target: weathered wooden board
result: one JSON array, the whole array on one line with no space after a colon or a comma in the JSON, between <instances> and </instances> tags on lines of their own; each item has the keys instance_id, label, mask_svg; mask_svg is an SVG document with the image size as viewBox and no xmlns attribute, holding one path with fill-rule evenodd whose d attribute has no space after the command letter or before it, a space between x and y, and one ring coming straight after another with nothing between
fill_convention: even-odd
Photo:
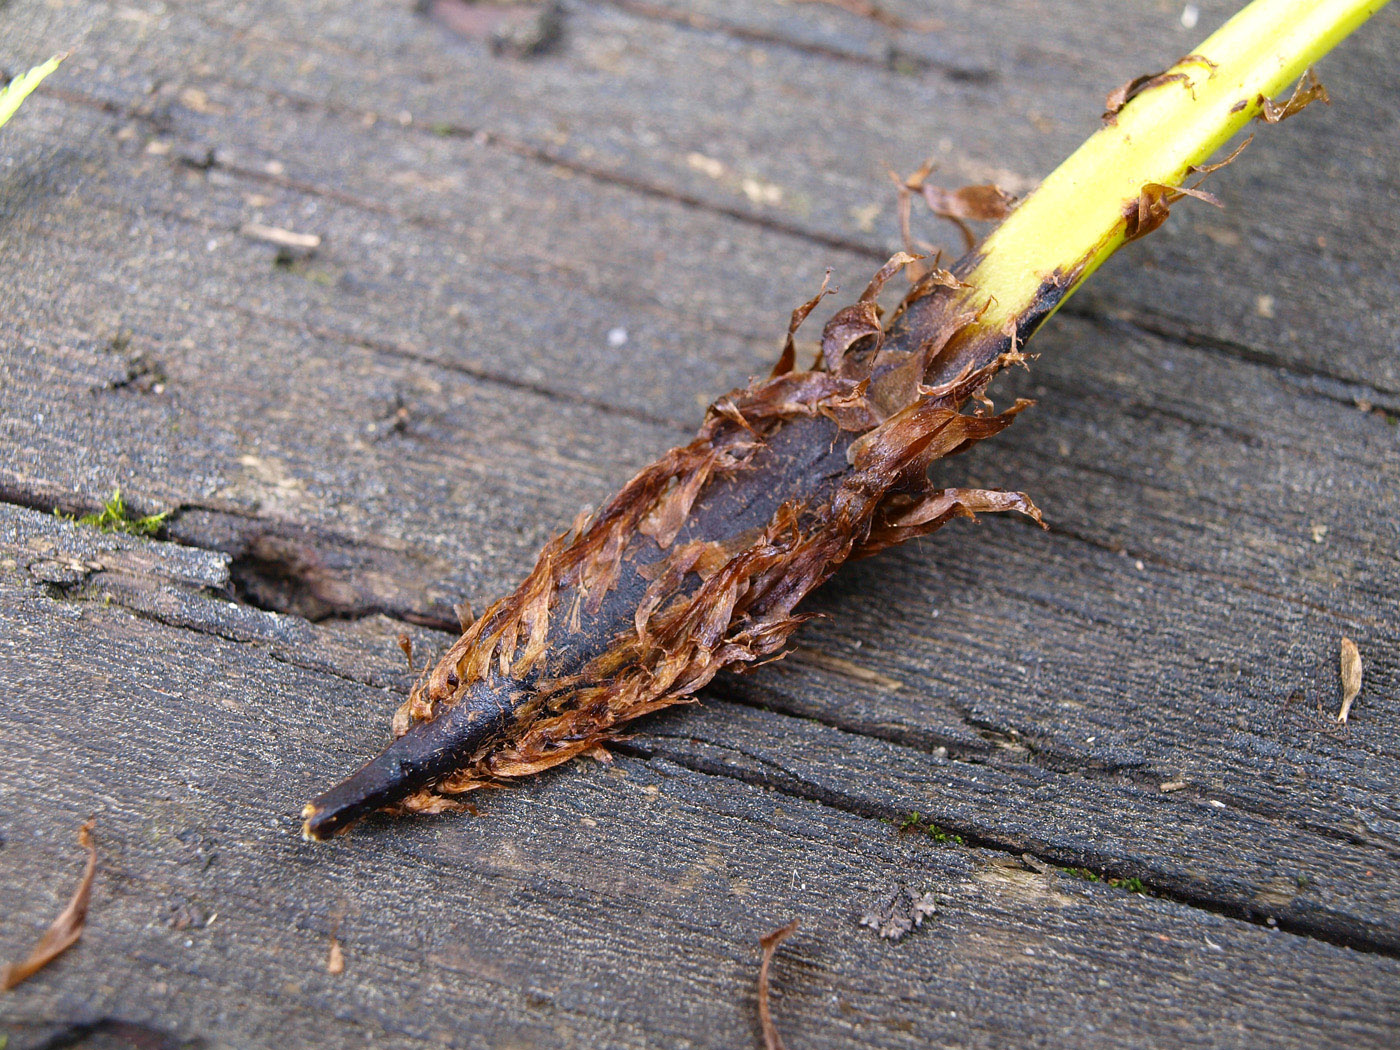
<instances>
[{"instance_id":1,"label":"weathered wooden board","mask_svg":"<svg viewBox=\"0 0 1400 1050\"><path fill-rule=\"evenodd\" d=\"M1400 1016L1397 962L1026 866L1005 854L934 842L828 806L655 760L570 768L493 797L481 819L382 821L331 849L308 847L289 834L305 783L328 758L346 762L381 735L376 709L384 693L301 661L306 625L196 593L220 585L224 558L175 546L104 537L27 510L0 509L0 595L4 596L0 675L8 710L0 777L7 877L0 881L4 952L16 955L68 892L76 824L96 812L102 864L88 929L80 947L9 998L1 1028L16 1046L83 1045L74 1027L146 1026L143 1045L264 1046L742 1046L754 1042L755 937L797 914L804 928L778 959L779 1016L793 1041L813 1046L1040 1045L1381 1045ZM897 947L857 924L873 900L901 884L936 893L941 911ZM140 618L104 601L93 580L120 575L185 606L149 604ZM367 658L345 637L336 660L358 674ZM344 946L345 972L325 973L332 936Z\"/></svg>"},{"instance_id":2,"label":"weathered wooden board","mask_svg":"<svg viewBox=\"0 0 1400 1050\"><path fill-rule=\"evenodd\" d=\"M500 60L412 14L409 5L9 5L1 65L82 40L80 51L0 138L0 496L9 504L89 510L118 482L139 507L176 509L167 544L126 543L93 571L41 553L32 542L82 552L94 537L8 510L6 747L4 906L34 919L0 931L17 952L68 890L57 883L35 904L32 870L73 869L72 827L100 807L125 890L104 902L108 931L20 994L24 1040L120 1039L128 1021L220 1045L397 1040L405 1045L741 1045L752 1039L752 940L793 913L820 913L824 936L790 946L810 985L780 986L807 1043L967 1042L1383 1044L1396 1022L1397 884L1397 490L1393 118L1365 100L1383 94L1399 23L1390 15L1323 68L1342 105L1269 132L1217 185L1229 212L1187 212L1105 274L1036 343L1043 357L1005 387L1042 404L950 475L1030 490L1051 515L1051 535L993 520L848 569L826 592L795 656L642 728L614 776L573 767L487 804L488 820L381 824L323 856L288 839L299 802L379 744L406 677L393 640L407 620L445 625L459 596L486 601L518 577L540 541L689 429L703 401L768 364L788 310L832 264L850 287L897 241L884 165L907 168L937 145L950 182L992 177L1027 186L1088 130L1105 89L1182 48L1176 4L1046 19L1046 5L940 7L937 34L894 30L821 4L571 5L562 46L535 61ZM965 923L891 950L854 924L865 898L913 871L965 888ZM1161 900L1094 891L1066 926L1079 881L1023 869L1019 854L1144 881ZM1347 732L1329 728L1339 635L1361 642L1368 684ZM221 939L159 928L168 893L250 916ZM919 811L983 847L958 851L898 839L868 819ZM701 904L707 883L672 872L715 852L752 897ZM241 843L205 873L165 877L190 845L157 828ZM248 222L322 235L316 255L280 267ZM64 715L85 693L55 690L87 661L100 668L94 719ZM319 974L338 907L352 965L336 980ZM639 781L683 800L630 825ZM1228 956L1143 953L1155 938L1226 945ZM242 705L231 728L190 698ZM375 964L355 967L350 914ZM138 959L119 979L100 970L113 953ZM1090 958L1126 979L1073 977ZM1282 976L1302 973L1310 993L1288 1000ZM37 598L35 571L65 596ZM264 614L248 600L316 618Z\"/></svg>"},{"instance_id":3,"label":"weathered wooden board","mask_svg":"<svg viewBox=\"0 0 1400 1050\"><path fill-rule=\"evenodd\" d=\"M1062 542L991 525L1014 540L1009 555L974 544L966 568L899 553L869 567L869 592L902 592L902 609L938 609L937 630L914 630L871 603L845 602L842 618L808 636L848 665L885 668L851 697L849 674L822 696L802 659L795 684L781 667L758 679L787 709L908 742L997 754L978 728L1020 738L1013 754L1069 770L1129 771L1150 787L1185 776L1257 811L1302 775L1321 775L1329 790L1293 814L1323 834L1302 858L1288 858L1303 872L1330 865L1333 837L1373 841L1390 819L1382 794L1359 811L1347 793L1389 777L1366 763L1394 756L1389 743L1314 740L1312 705L1295 700L1292 720L1277 718L1295 689L1328 691L1335 627L1362 634L1368 653L1389 648L1386 617L1395 569L1384 504L1352 523L1336 511L1373 504L1392 435L1385 421L1295 389L1274 375L1133 332L1067 320L1041 344L1049 347L1026 392L1044 397L1045 409L1003 447L990 480L1032 488L1067 534ZM47 417L43 438L18 444L28 476L68 471L70 489L102 493L115 471L159 502L232 507L245 517L190 508L172 526L174 536L242 554L244 533L274 531L267 518L307 519L355 541L291 536L316 552L335 584L367 595L332 611L426 610L441 622L458 594L489 595L504 588L542 538L671 438L669 430L628 419L623 429L589 406L551 406L515 385L472 384L441 369L416 368L407 381L397 348L297 337L302 276L272 270L264 247L235 241L224 251L207 252L208 233L237 221L148 213L140 237L110 220L156 199L215 212L237 208L236 189L214 185L193 201L186 181L205 182L159 156L144 167L143 196L92 212L111 186L92 180L79 205L48 223L61 233L35 246L37 259L97 269L100 258L127 251L132 269L152 275L151 291L120 299L135 345L161 345L169 394L147 396L125 383L135 351L92 345L34 350L30 413L43 413L62 375L75 386L60 400L99 411L99 423ZM189 321L168 316L171 287L236 287L247 270L261 275L257 299L283 295L270 320L207 296ZM1330 475L1334 453L1310 447L1317 431L1341 425L1356 469L1299 503L1296 480ZM988 620L998 587L949 587L949 568L968 581L1027 581L1022 594ZM1198 391L1233 385L1238 405L1212 403L1181 389L1181 375ZM389 229L380 235L406 255L433 234ZM1076 662L1027 691L1028 669L1063 666L1067 649ZM1084 467L1133 484L1084 486ZM1233 683L1250 663L1265 667L1254 690ZM519 344L508 336L492 352L501 361L519 360ZM1369 672L1385 697L1392 666L1383 660ZM1263 579L1298 576L1292 601ZM1032 620L1025 607L1050 595L1052 616ZM278 424L247 436L249 411ZM965 652L1004 654L999 664L966 659ZM1247 902L1276 874L1253 875ZM1219 731L1200 735L1201 704ZM1312 543L1311 527L1330 529L1325 545ZM1238 855L1219 843L1222 866ZM215 482L191 493L191 477ZM1093 397L1077 391L1099 376ZM1299 714L1310 732L1298 746ZM1240 476L1256 491L1241 500ZM55 443L71 433L71 456ZM200 420L187 436L180 417ZM397 431L396 403L409 414ZM1222 537L1203 548L1202 530Z\"/></svg>"},{"instance_id":4,"label":"weathered wooden board","mask_svg":"<svg viewBox=\"0 0 1400 1050\"><path fill-rule=\"evenodd\" d=\"M171 102L189 85L276 96L293 108L327 107L352 117L408 118L421 132L485 137L497 153L513 151L560 162L566 169L774 222L879 253L897 243L887 168L911 169L933 151L951 182L996 178L1023 192L1092 129L1108 84L1165 64L1236 7L1231 3L1196 4L1202 21L1186 33L1176 3L1075 5L1072 19L1044 5L938 4L938 42L910 46L907 32L893 43L900 51L947 55L927 68L844 62L811 50L831 12L794 12L791 5L701 4L675 19L659 4L578 5L570 13L565 48L536 63L485 62L481 42L463 42L415 18L407 5L385 0L348 13L337 4L134 8L113 33L98 13L82 17L104 27L87 62L104 66L97 96L125 101L152 83ZM1337 100L1332 121L1316 116L1258 141L1250 165L1216 177L1226 213L1195 211L1114 271L1119 291L1100 280L1095 305L1235 353L1258 353L1326 386L1396 403L1400 364L1369 359L1363 347L1386 342L1397 323L1395 288L1385 265L1397 232L1391 176L1397 158L1393 55L1400 35L1400 14L1387 10L1327 68ZM780 24L788 27L766 42L733 31ZM195 114L195 123L210 130L224 115ZM1259 317L1260 295L1272 296L1274 317ZM169 48L184 58L181 68L167 68ZM857 39L871 30L847 17Z\"/></svg>"}]
</instances>

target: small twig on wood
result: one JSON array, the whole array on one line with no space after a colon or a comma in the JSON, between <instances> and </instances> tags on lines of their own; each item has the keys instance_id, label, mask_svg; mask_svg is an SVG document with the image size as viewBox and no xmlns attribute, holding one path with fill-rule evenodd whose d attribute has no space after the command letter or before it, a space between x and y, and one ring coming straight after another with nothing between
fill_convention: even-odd
<instances>
[{"instance_id":1,"label":"small twig on wood","mask_svg":"<svg viewBox=\"0 0 1400 1050\"><path fill-rule=\"evenodd\" d=\"M24 960L7 966L0 981L0 990L10 990L42 969L78 941L84 928L96 868L97 856L91 833L95 820L91 819L80 827L78 834L79 843L89 853L84 875L66 909L57 917Z\"/></svg>"},{"instance_id":2,"label":"small twig on wood","mask_svg":"<svg viewBox=\"0 0 1400 1050\"><path fill-rule=\"evenodd\" d=\"M799 928L799 920L795 919L784 926L774 930L760 939L762 957L758 979L758 1009L765 1050L784 1050L784 1044L772 1021L770 1010L769 969L776 948Z\"/></svg>"},{"instance_id":3,"label":"small twig on wood","mask_svg":"<svg viewBox=\"0 0 1400 1050\"><path fill-rule=\"evenodd\" d=\"M1362 663L1358 648L1355 642L1344 636L1340 644L1340 673L1343 694L1341 707L1336 720L1340 723L1346 725L1353 702L1359 694L1362 683Z\"/></svg>"},{"instance_id":4,"label":"small twig on wood","mask_svg":"<svg viewBox=\"0 0 1400 1050\"><path fill-rule=\"evenodd\" d=\"M322 244L322 238L316 234L300 233L278 227L257 223L246 223L238 229L240 234L251 239L266 243L290 252L308 254L314 252Z\"/></svg>"}]
</instances>

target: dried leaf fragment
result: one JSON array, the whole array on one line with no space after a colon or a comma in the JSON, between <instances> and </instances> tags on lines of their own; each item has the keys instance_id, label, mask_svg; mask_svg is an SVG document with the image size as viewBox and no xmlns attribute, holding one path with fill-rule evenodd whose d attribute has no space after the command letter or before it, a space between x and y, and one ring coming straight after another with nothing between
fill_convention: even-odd
<instances>
[{"instance_id":1,"label":"dried leaf fragment","mask_svg":"<svg viewBox=\"0 0 1400 1050\"><path fill-rule=\"evenodd\" d=\"M1186 195L1223 209L1221 202L1212 194L1194 187L1171 187L1157 183L1148 183L1143 186L1138 198L1130 202L1125 209L1126 228L1125 233L1126 242L1136 240L1154 231L1164 223L1169 215L1171 205Z\"/></svg>"},{"instance_id":2,"label":"dried leaf fragment","mask_svg":"<svg viewBox=\"0 0 1400 1050\"><path fill-rule=\"evenodd\" d=\"M1190 166L1188 172L1202 177L1190 186L1171 187L1156 183L1148 183L1143 186L1138 198L1128 203L1124 210L1126 223L1125 243L1135 240L1159 228L1169 215L1170 206L1184 196L1189 196L1223 209L1222 203L1213 195L1199 188L1208 176L1232 164L1254 140L1251 134L1221 161L1211 164Z\"/></svg>"},{"instance_id":3,"label":"dried leaf fragment","mask_svg":"<svg viewBox=\"0 0 1400 1050\"><path fill-rule=\"evenodd\" d=\"M1325 105L1330 105L1330 96L1313 69L1310 67L1295 87L1287 102L1282 105L1262 95L1258 96L1256 101L1260 108L1257 118L1267 124L1277 124L1297 114L1315 101L1320 101Z\"/></svg>"},{"instance_id":4,"label":"dried leaf fragment","mask_svg":"<svg viewBox=\"0 0 1400 1050\"><path fill-rule=\"evenodd\" d=\"M925 183L922 192L931 209L941 216L952 219L963 219L985 221L999 221L1009 214L1015 198L996 185L988 183L961 187L952 191Z\"/></svg>"},{"instance_id":5,"label":"dried leaf fragment","mask_svg":"<svg viewBox=\"0 0 1400 1050\"><path fill-rule=\"evenodd\" d=\"M762 957L758 980L758 1008L761 1028L763 1033L765 1050L784 1050L784 1044L772 1021L769 1000L769 969L776 948L799 928L799 921L795 919L784 926L772 931L760 939Z\"/></svg>"},{"instance_id":6,"label":"dried leaf fragment","mask_svg":"<svg viewBox=\"0 0 1400 1050\"><path fill-rule=\"evenodd\" d=\"M1018 200L994 184L969 185L952 190L930 184L927 180L936 165L929 158L907 179L890 172L898 188L898 209L903 239L907 250L912 252L915 247L932 248L913 241L910 225L910 202L913 194L919 194L935 214L956 224L969 251L977 241L967 221L1000 221L1009 215Z\"/></svg>"},{"instance_id":7,"label":"dried leaf fragment","mask_svg":"<svg viewBox=\"0 0 1400 1050\"><path fill-rule=\"evenodd\" d=\"M1116 124L1116 116L1129 101L1151 88L1174 82L1185 82L1189 90L1190 78L1186 73L1161 71L1156 73L1140 75L1128 81L1109 94L1105 100L1105 110L1101 118L1105 124Z\"/></svg>"},{"instance_id":8,"label":"dried leaf fragment","mask_svg":"<svg viewBox=\"0 0 1400 1050\"><path fill-rule=\"evenodd\" d=\"M798 329L823 298L835 290L830 288L831 268L827 268L820 290L815 296L792 311L783 350L777 363L771 373L771 377L775 378L793 371L795 364L795 335Z\"/></svg>"},{"instance_id":9,"label":"dried leaf fragment","mask_svg":"<svg viewBox=\"0 0 1400 1050\"><path fill-rule=\"evenodd\" d=\"M1017 199L994 184L971 185L951 190L925 183L919 189L930 209L938 216L953 222L962 234L968 251L976 245L976 238L967 224L968 220L983 221L1001 221L1009 215Z\"/></svg>"},{"instance_id":10,"label":"dried leaf fragment","mask_svg":"<svg viewBox=\"0 0 1400 1050\"><path fill-rule=\"evenodd\" d=\"M97 854L90 834L95 822L90 820L80 827L78 834L79 843L88 853L86 868L78 887L65 910L57 917L26 958L21 962L8 965L0 982L0 990L10 990L42 969L78 941L83 930L96 868Z\"/></svg>"},{"instance_id":11,"label":"dried leaf fragment","mask_svg":"<svg viewBox=\"0 0 1400 1050\"><path fill-rule=\"evenodd\" d=\"M1359 694L1362 683L1362 663L1358 648L1355 642L1344 636L1340 644L1340 674L1343 694L1342 703L1337 719L1339 723L1346 724L1352 704Z\"/></svg>"},{"instance_id":12,"label":"dried leaf fragment","mask_svg":"<svg viewBox=\"0 0 1400 1050\"><path fill-rule=\"evenodd\" d=\"M336 976L344 972L345 964L344 954L338 939L333 936L330 941L326 965L326 971L329 975Z\"/></svg>"},{"instance_id":13,"label":"dried leaf fragment","mask_svg":"<svg viewBox=\"0 0 1400 1050\"><path fill-rule=\"evenodd\" d=\"M1222 160L1212 164L1194 165L1189 168L1188 172L1207 176L1228 166L1234 162L1252 142L1254 137L1252 134L1243 141L1228 155ZM1198 181L1190 188L1195 189L1204 179Z\"/></svg>"},{"instance_id":14,"label":"dried leaf fragment","mask_svg":"<svg viewBox=\"0 0 1400 1050\"><path fill-rule=\"evenodd\" d=\"M1183 72L1162 71L1156 73L1146 74L1133 78L1109 94L1105 101L1105 111L1102 115L1103 122L1110 125L1116 124L1116 117L1123 107L1134 98L1153 88L1173 82L1184 82L1195 99L1195 93L1189 75ZM1218 67L1217 63L1200 54L1193 53L1182 57L1171 67L1175 71L1188 64L1202 66L1213 76Z\"/></svg>"}]
</instances>

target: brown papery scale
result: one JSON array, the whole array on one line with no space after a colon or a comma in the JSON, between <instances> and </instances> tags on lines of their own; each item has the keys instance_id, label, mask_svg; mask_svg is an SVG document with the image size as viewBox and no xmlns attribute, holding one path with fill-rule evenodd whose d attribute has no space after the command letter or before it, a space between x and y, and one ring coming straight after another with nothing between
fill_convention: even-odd
<instances>
[{"instance_id":1,"label":"brown papery scale","mask_svg":"<svg viewBox=\"0 0 1400 1050\"><path fill-rule=\"evenodd\" d=\"M482 613L416 686L393 720L395 740L379 755L305 808L305 835L324 839L376 808L425 813L462 808L463 793L545 769L598 748L634 717L691 699L722 667L741 671L778 654L804 618L797 605L846 561L933 531L955 517L1013 509L1040 521L1037 509L1022 493L937 487L929 478L930 465L1004 429L1029 402L1019 401L998 415L983 398L988 382L1006 365L1023 362L1016 333L1033 330L1074 283L1070 275L1055 274L1017 326L988 331L958 277L978 261L970 254L951 272L933 268L923 275L887 319L876 301L885 283L918 257L900 252L882 267L856 302L838 311L825 326L814 368L795 371L794 333L828 289L793 312L783 353L773 373L715 401L695 438L640 471L604 508L547 543L523 584Z\"/></svg>"},{"instance_id":2,"label":"brown papery scale","mask_svg":"<svg viewBox=\"0 0 1400 1050\"><path fill-rule=\"evenodd\" d=\"M1039 521L1039 511L1020 493L938 487L928 476L932 464L1004 429L1027 402L993 414L984 390L1001 368L1024 360L1018 347L1086 275L1122 244L1154 230L1183 195L1218 203L1187 177L1208 175L1235 158L1197 167L1254 116L1273 124L1328 96L1309 69L1282 105L1240 85L1276 88L1374 12L1363 0L1257 0L1169 70L1132 80L1108 98L1108 122L1016 208L995 186L949 192L927 185L928 165L900 184L900 221L908 239L907 207L915 194L962 227L969 218L1007 218L989 240L985 259L972 250L949 272L929 265L888 319L876 301L886 281L920 260L900 252L881 268L856 302L836 312L824 329L813 368L795 372L794 333L828 289L793 312L783 353L772 374L713 403L695 439L642 470L605 507L546 544L525 582L486 611L418 682L394 720L395 740L379 755L305 808L307 837L324 838L376 808L429 812L466 807L465 792L539 771L599 748L632 718L689 699L722 668L742 670L779 654L803 618L798 604L847 560L937 529L955 516L1014 509ZM1309 32L1284 39L1296 23Z\"/></svg>"}]
</instances>

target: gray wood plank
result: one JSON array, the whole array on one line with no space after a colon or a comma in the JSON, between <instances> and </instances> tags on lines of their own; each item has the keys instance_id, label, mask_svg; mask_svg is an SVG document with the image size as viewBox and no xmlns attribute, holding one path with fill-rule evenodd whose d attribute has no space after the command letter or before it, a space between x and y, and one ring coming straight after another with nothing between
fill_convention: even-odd
<instances>
[{"instance_id":1,"label":"gray wood plank","mask_svg":"<svg viewBox=\"0 0 1400 1050\"><path fill-rule=\"evenodd\" d=\"M720 28L696 29L615 4L572 8L565 47L537 62L492 61L485 43L456 41L395 3L348 15L336 5L246 5L211 13L199 5L173 7L167 18L128 19L91 40L106 97L127 102L144 83L166 83L167 98L212 81L253 93L273 91L304 106L409 118L420 128L493 137L498 147L554 159L574 169L684 197L884 252L894 244L893 210L884 176L887 167L912 168L930 150L947 157L943 170L951 182L998 178L1019 191L1031 186L1093 128L1106 88L1169 61L1235 6L1207 3L1195 34L1184 34L1175 5L1079 7L1071 19L1037 8L964 4L936 11L948 26L930 37L987 75L958 79L935 67L918 73L844 63L803 48L737 37L722 27L758 21L800 41L811 34L808 25L834 16L811 5L757 4L758 15L739 16L722 4L701 11ZM1392 113L1377 101L1395 93L1392 63L1400 15L1385 11L1323 67L1339 100L1326 117L1316 113L1259 139L1247 163L1216 177L1227 212L1184 209L1172 229L1116 263L1081 308L1130 313L1144 323L1207 341L1224 352L1255 355L1394 407L1400 384L1392 355L1375 362L1363 347L1386 342L1397 321L1386 263L1395 236L1392 181L1398 146ZM184 68L156 72L157 38L186 57ZM40 22L33 32L31 51L56 30ZM102 61L103 48L118 48L125 61ZM844 15L856 35L867 31L863 20Z\"/></svg>"},{"instance_id":2,"label":"gray wood plank","mask_svg":"<svg viewBox=\"0 0 1400 1050\"><path fill-rule=\"evenodd\" d=\"M63 902L64 884L35 906L32 870L68 870L76 821L101 808L122 859L106 932L23 993L14 1044L138 1022L219 1045L362 1044L743 1045L752 1040L753 940L803 905L822 915L792 994L792 1042L833 1043L1384 1045L1395 1018L1397 663L1397 491L1393 119L1365 101L1385 94L1399 21L1392 13L1323 67L1339 104L1266 133L1217 185L1229 212L1187 211L1109 270L1037 342L1043 356L1004 388L1042 401L995 445L949 465L949 477L1030 490L1055 524L1050 536L992 520L849 569L826 591L794 657L644 726L613 774L574 766L486 803L487 820L381 823L321 856L282 837L304 796L378 746L407 677L394 641L406 616L444 625L461 595L486 601L517 579L540 542L690 428L701 402L768 365L787 312L832 264L850 288L895 241L885 166L911 167L935 144L949 180L1031 184L1089 129L1104 90L1181 48L1177 5L1095 6L1046 20L1044 6L940 5L938 33L899 32L818 4L695 5L571 4L564 46L532 62L495 59L395 5L9 5L0 66L81 41L81 49L0 137L0 434L0 499L42 508L91 509L118 482L143 509L176 508L171 544L124 544L81 571L28 546L36 537L81 552L95 537L7 509L5 706L5 912L33 918L0 930L13 955ZM961 889L948 937L878 945L853 920L867 898L913 873ZM1339 635L1361 642L1367 684L1345 734L1329 727ZM1163 898L1130 897L1017 865L1019 853L1144 881ZM238 232L252 221L323 235L315 257L278 268L270 246ZM917 810L983 847L952 850L872 822ZM338 982L318 972L340 907L351 968ZM238 913L205 931L167 929L169 906ZM55 691L76 666L93 669L89 693ZM136 960L124 977L83 967L105 956ZM331 620L317 624L248 607L248 599ZM234 844L204 873L210 838ZM1202 32L1226 7L1203 4Z\"/></svg>"},{"instance_id":3,"label":"gray wood plank","mask_svg":"<svg viewBox=\"0 0 1400 1050\"><path fill-rule=\"evenodd\" d=\"M300 843L292 829L302 790L328 756L347 759L378 736L379 691L208 633L80 595L51 596L55 563L119 563L158 589L210 585L223 568L217 555L102 535L25 510L2 510L0 681L8 701L0 779L4 840L0 884L0 951L17 953L67 893L76 823L95 812L101 861L91 917L82 943L10 997L0 1029L25 1048L55 1034L52 1022L142 1026L167 1041L200 1039L208 1047L315 1046L737 1046L754 1042L755 938L795 914L804 926L776 964L777 1016L792 1040L815 1046L1034 1045L1383 1046L1397 1018L1396 962L1061 875L1030 870L1001 854L904 835L876 821L657 760L574 766L493 797L482 819L380 821L332 849ZM857 924L872 898L901 884L936 893L940 912L896 948ZM345 946L345 973L324 972L332 935ZM334 714L340 733L326 739L326 714Z\"/></svg>"},{"instance_id":4,"label":"gray wood plank","mask_svg":"<svg viewBox=\"0 0 1400 1050\"><path fill-rule=\"evenodd\" d=\"M851 584L817 606L841 616L808 632L807 659L758 677L759 696L781 709L926 748L951 745L972 756L1152 785L1179 779L1298 835L1289 864L1314 871L1339 838L1356 851L1352 874L1366 870L1365 849L1393 849L1395 820L1383 785L1393 782L1394 583L1392 428L1261 369L1125 328L1066 318L1041 341L1045 356L1021 388L1047 403L1008 437L993 464L980 455L955 476L1031 489L1063 531L1054 541L994 523L946 562L907 551L850 572ZM414 193L337 197L281 185L282 200L251 217L288 224L312 215L328 246L310 265L370 276L327 284L271 266L268 247L229 234L250 214L247 196L268 188L242 165L202 174L179 162L197 140L166 132L172 155L101 135L130 123L41 98L54 123L43 151L75 137L106 151L104 163L57 168L59 196L20 221L28 264L39 272L84 274L81 280L18 284L14 346L40 340L14 358L6 421L16 449L6 482L12 492L84 493L90 505L120 479L144 502L184 507L172 533L243 557L259 538L291 536L352 599L339 612L423 612L441 623L462 593L484 600L510 584L538 542L673 438L664 421L703 388L671 376L654 426L562 398L572 361L552 362L553 387L530 390L536 350L556 351L547 329L531 337L530 284L512 276L544 264L510 214L475 231L498 249L473 281L505 291L472 305L495 379L471 373L449 328L424 328L424 301L445 307L440 264L465 230L441 203L427 220ZM562 235L603 244L600 227L641 206L645 223L706 223L758 264L766 237L741 222L575 180ZM1340 631L1361 636L1370 683L1352 735L1336 742L1316 732L1315 705L1333 701L1331 667ZM1387 938L1390 884L1368 887L1349 877L1329 908L1292 919L1338 937ZM463 163L486 200L541 197L538 166L516 161L505 182L464 143L449 139L414 180ZM272 111L223 119L230 140L258 142L258 127L300 141L302 157L332 159L349 132L334 115L282 127ZM1274 875L1267 855L1216 842L1222 877L1199 894L1245 910ZM159 395L126 381L140 354L157 356L168 391ZM747 269L729 278L702 254L687 266L733 282L731 301L754 279ZM370 156L389 155L406 129L380 126L354 133L380 135ZM606 318L606 282L569 307ZM598 339L590 352L600 398L612 380ZM1335 450L1310 447L1324 430L1355 467L1336 475ZM730 306L738 328L757 325L762 302ZM688 321L673 340L707 346L704 322ZM1098 855L1103 866L1131 869L1137 855L1122 849ZM1164 797L1135 820L1149 827L1175 801ZM957 826L990 839L1001 833L962 814ZM895 610L859 599L865 593L898 595ZM1170 850L1151 872L1174 886ZM881 668L854 690L849 668ZM1296 792L1298 776L1320 779L1320 790ZM114 351L111 336L129 328L133 343ZM624 254L610 264L618 276L637 266ZM343 164L317 176L329 186L346 172ZM349 249L358 239L377 245L370 258ZM702 377L724 381L723 357ZM1081 846L1043 838L1064 856ZM1121 823L1105 801L1099 823ZM819 686L832 663L846 672Z\"/></svg>"}]
</instances>

